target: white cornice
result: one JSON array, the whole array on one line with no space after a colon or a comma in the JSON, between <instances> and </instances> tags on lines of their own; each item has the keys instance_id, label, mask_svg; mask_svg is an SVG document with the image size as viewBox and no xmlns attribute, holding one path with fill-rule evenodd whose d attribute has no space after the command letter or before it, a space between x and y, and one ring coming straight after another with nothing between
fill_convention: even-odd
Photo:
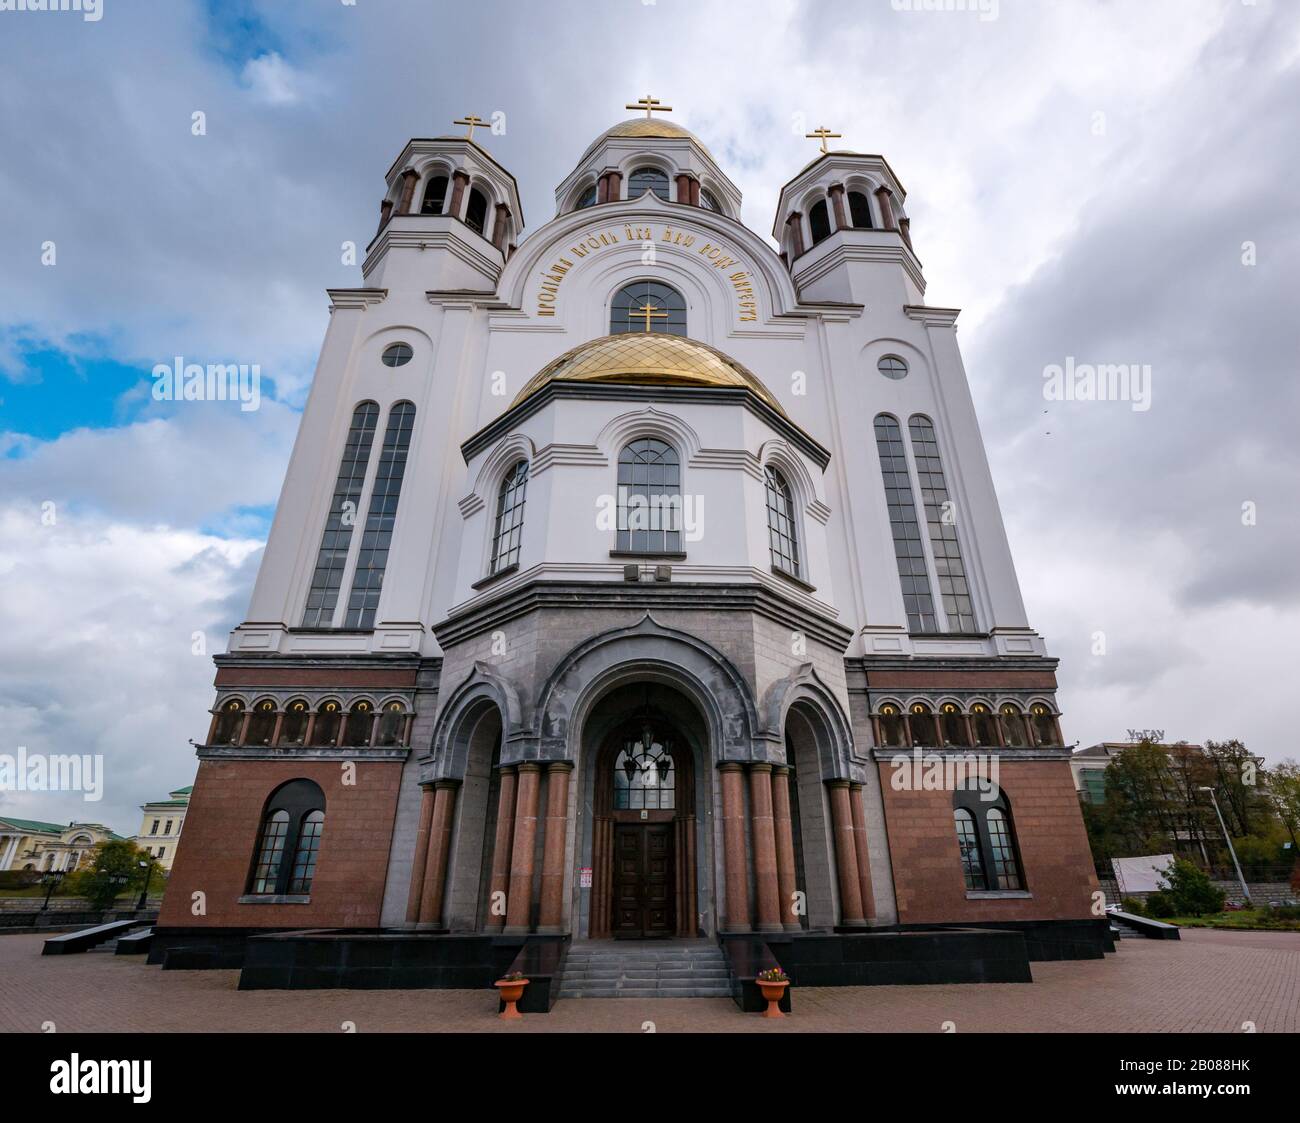
<instances>
[{"instance_id":1,"label":"white cornice","mask_svg":"<svg viewBox=\"0 0 1300 1123\"><path fill-rule=\"evenodd\" d=\"M339 309L363 309L381 303L388 295L388 289L370 288L355 288L351 289L327 289L326 292L330 299L330 312Z\"/></svg>"}]
</instances>

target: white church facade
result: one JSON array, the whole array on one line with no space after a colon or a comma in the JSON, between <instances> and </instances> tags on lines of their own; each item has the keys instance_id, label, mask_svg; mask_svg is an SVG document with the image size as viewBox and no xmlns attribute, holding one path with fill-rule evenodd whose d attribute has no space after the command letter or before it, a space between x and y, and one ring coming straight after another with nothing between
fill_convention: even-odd
<instances>
[{"instance_id":1,"label":"white church facade","mask_svg":"<svg viewBox=\"0 0 1300 1123\"><path fill-rule=\"evenodd\" d=\"M1102 953L1093 869L1056 708L1055 662L1027 620L956 338L957 310L928 306L901 182L881 156L823 150L782 189L770 243L740 222L741 194L702 141L643 98L636 116L597 136L555 194L556 215L525 237L517 184L480 134L410 140L393 165L359 288L330 291L331 319L248 612L218 663L213 715L160 923L159 951L303 931L416 934L460 948L612 939L759 940L811 982L812 965L828 943L952 929L1016 931L1033 958Z\"/></svg>"}]
</instances>

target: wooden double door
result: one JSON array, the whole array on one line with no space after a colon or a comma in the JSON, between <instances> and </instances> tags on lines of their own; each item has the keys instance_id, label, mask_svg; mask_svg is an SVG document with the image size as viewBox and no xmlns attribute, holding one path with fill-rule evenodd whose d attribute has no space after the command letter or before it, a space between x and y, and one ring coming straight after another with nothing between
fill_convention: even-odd
<instances>
[{"instance_id":1,"label":"wooden double door","mask_svg":"<svg viewBox=\"0 0 1300 1123\"><path fill-rule=\"evenodd\" d=\"M611 928L615 938L652 938L673 936L676 928L675 886L674 825L671 821L652 823L614 823L614 859Z\"/></svg>"}]
</instances>

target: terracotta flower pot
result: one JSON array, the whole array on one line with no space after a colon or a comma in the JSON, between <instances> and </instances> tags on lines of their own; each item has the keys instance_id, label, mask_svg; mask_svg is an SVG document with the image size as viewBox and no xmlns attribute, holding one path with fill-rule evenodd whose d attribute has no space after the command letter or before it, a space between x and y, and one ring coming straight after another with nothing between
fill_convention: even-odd
<instances>
[{"instance_id":1,"label":"terracotta flower pot","mask_svg":"<svg viewBox=\"0 0 1300 1123\"><path fill-rule=\"evenodd\" d=\"M521 998L525 988L530 980L526 979L514 980L507 980L503 979L495 981L494 986L498 988L502 1000L505 1004L505 1008L498 1016L503 1019L521 1019L522 1017L515 1005Z\"/></svg>"},{"instance_id":2,"label":"terracotta flower pot","mask_svg":"<svg viewBox=\"0 0 1300 1123\"><path fill-rule=\"evenodd\" d=\"M762 1017L775 1018L781 1018L785 1016L779 1005L785 990L790 985L789 980L773 981L760 980L755 980L769 1006L762 1013Z\"/></svg>"}]
</instances>

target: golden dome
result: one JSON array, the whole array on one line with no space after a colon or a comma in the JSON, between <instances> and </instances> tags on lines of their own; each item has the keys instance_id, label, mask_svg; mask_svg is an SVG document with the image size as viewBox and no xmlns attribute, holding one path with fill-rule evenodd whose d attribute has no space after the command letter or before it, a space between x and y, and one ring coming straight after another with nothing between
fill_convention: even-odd
<instances>
[{"instance_id":1,"label":"golden dome","mask_svg":"<svg viewBox=\"0 0 1300 1123\"><path fill-rule=\"evenodd\" d=\"M706 152L708 151L701 140L689 130L667 119L651 119L643 116L633 118L615 125L600 135L588 148L588 154L602 141L608 137L663 138L681 138L692 139Z\"/></svg>"},{"instance_id":2,"label":"golden dome","mask_svg":"<svg viewBox=\"0 0 1300 1123\"><path fill-rule=\"evenodd\" d=\"M655 333L627 333L600 337L581 344L551 362L525 385L511 405L517 405L550 382L600 382L639 385L661 385L747 388L784 417L786 411L758 378L738 362L712 347L684 337Z\"/></svg>"}]
</instances>

